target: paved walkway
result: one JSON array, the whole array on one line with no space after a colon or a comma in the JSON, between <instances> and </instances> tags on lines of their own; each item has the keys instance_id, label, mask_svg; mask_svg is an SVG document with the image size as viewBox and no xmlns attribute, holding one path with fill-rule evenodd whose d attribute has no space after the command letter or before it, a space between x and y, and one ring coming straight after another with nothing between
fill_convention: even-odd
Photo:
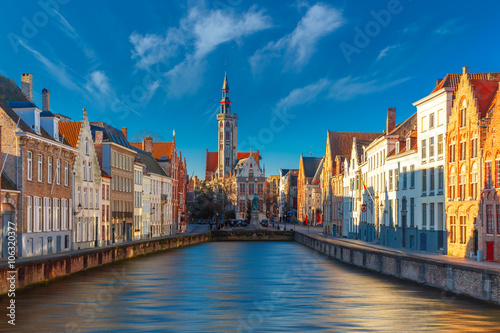
<instances>
[{"instance_id":1,"label":"paved walkway","mask_svg":"<svg viewBox=\"0 0 500 333\"><path fill-rule=\"evenodd\" d=\"M452 264L471 267L493 271L500 273L500 263L486 262L483 261L479 262L474 260L456 257L447 255L407 250L402 250L390 248L382 245L365 242L360 240L350 239L342 237L336 237L328 235L324 235L321 228L311 227L309 230L309 235L330 242L330 240L336 242L353 244L357 247L368 249L375 249L386 252L406 255L439 262L446 264ZM307 227L300 226L296 228L296 231L303 234L308 234Z\"/></svg>"}]
</instances>

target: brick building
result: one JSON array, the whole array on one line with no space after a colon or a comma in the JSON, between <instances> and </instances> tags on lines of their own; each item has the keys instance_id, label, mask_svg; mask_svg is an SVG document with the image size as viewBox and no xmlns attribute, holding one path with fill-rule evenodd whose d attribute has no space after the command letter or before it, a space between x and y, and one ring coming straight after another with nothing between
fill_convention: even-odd
<instances>
[{"instance_id":1,"label":"brick building","mask_svg":"<svg viewBox=\"0 0 500 333\"><path fill-rule=\"evenodd\" d=\"M0 76L0 116L2 127L2 162L6 164L2 177L2 211L10 212L10 219L17 224L18 244L17 257L27 257L71 250L71 228L73 219L72 206L72 178L70 172L72 160L77 151L58 135L59 117L46 110L41 110L32 102L33 74L22 73L22 90L10 79ZM42 94L45 100L41 103L45 106L50 104L46 94Z\"/></svg>"},{"instance_id":2,"label":"brick building","mask_svg":"<svg viewBox=\"0 0 500 333\"><path fill-rule=\"evenodd\" d=\"M464 67L457 86L453 105L449 119L446 142L447 159L445 168L447 182L446 201L446 206L448 238L447 240L448 254L461 257L469 257L473 255L484 255L479 252L484 249L484 238L480 237L483 233L481 224L480 209L481 194L484 188L483 198L488 198L483 205L493 209L493 200L490 192L494 192L492 184L492 177L480 177L483 173L482 158L488 161L485 165L484 175L491 175L494 169L492 164L496 159L496 151L491 146L486 150L485 143L487 126L485 121L489 110L493 109L491 102L498 88L499 75L487 74L468 74L468 68ZM480 152L485 149L483 153L489 153L487 160L485 155ZM493 217L493 212L485 215Z\"/></svg>"},{"instance_id":3,"label":"brick building","mask_svg":"<svg viewBox=\"0 0 500 333\"><path fill-rule=\"evenodd\" d=\"M301 152L300 158L297 185L297 216L298 220L305 222L307 217L307 222L317 222L317 220L312 219L313 215L317 216L314 205L312 205L312 193L314 188L319 188L319 183L317 182L313 184L313 180L319 168L321 167L323 158L321 157L304 157Z\"/></svg>"}]
</instances>

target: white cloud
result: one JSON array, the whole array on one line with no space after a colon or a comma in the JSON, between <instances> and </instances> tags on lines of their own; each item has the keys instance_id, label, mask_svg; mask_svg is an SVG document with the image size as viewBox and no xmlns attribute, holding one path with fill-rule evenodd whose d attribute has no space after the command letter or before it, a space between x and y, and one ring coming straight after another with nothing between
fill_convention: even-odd
<instances>
[{"instance_id":1,"label":"white cloud","mask_svg":"<svg viewBox=\"0 0 500 333\"><path fill-rule=\"evenodd\" d=\"M301 105L306 104L316 99L320 93L322 93L331 83L328 79L324 78L314 83L301 88L297 88L293 90L285 97L280 100L276 105L277 109L287 109L292 107Z\"/></svg>"},{"instance_id":2,"label":"white cloud","mask_svg":"<svg viewBox=\"0 0 500 333\"><path fill-rule=\"evenodd\" d=\"M179 27L171 28L162 36L155 34L142 35L135 32L131 34L130 41L133 45L132 58L136 60L136 68L148 70L155 64L164 63L172 67L165 74L167 87L165 89L170 96L179 96L196 90L202 83L202 76L206 65L205 58L220 45L232 41L240 42L241 39L254 33L271 27L271 18L265 15L263 10L258 10L254 6L242 15L238 15L234 11L226 10L214 10L208 11L195 8L191 9L186 17L180 20ZM182 55L182 61L177 61L178 55ZM174 62L171 66L169 62Z\"/></svg>"},{"instance_id":3,"label":"white cloud","mask_svg":"<svg viewBox=\"0 0 500 333\"><path fill-rule=\"evenodd\" d=\"M88 92L92 95L100 94L106 96L111 96L112 92L111 86L109 82L109 79L103 71L97 70L89 74L87 83L85 86Z\"/></svg>"},{"instance_id":4,"label":"white cloud","mask_svg":"<svg viewBox=\"0 0 500 333\"><path fill-rule=\"evenodd\" d=\"M385 83L383 83L377 80L365 81L364 82L359 78L353 78L349 77L342 78L336 81L331 85L328 97L334 99L343 101L352 99L356 97L361 95L365 95L386 90L386 89L391 87L402 83L410 79L408 78L404 78Z\"/></svg>"},{"instance_id":5,"label":"white cloud","mask_svg":"<svg viewBox=\"0 0 500 333\"><path fill-rule=\"evenodd\" d=\"M277 41L268 43L266 46L256 51L249 61L254 72L263 67L270 59L285 56L285 60L288 67L302 68L310 59L316 50L316 46L319 40L343 25L344 20L340 11L328 5L324 4L318 3L308 9L306 13L299 22L293 32L283 37Z\"/></svg>"},{"instance_id":6,"label":"white cloud","mask_svg":"<svg viewBox=\"0 0 500 333\"><path fill-rule=\"evenodd\" d=\"M435 34L442 35L446 35L452 33L456 33L462 31L465 27L465 25L460 25L459 23L460 19L458 18L454 18L446 21L434 31Z\"/></svg>"},{"instance_id":7,"label":"white cloud","mask_svg":"<svg viewBox=\"0 0 500 333\"><path fill-rule=\"evenodd\" d=\"M376 60L377 60L377 61L386 56L387 56L388 51L392 50L390 49L394 49L398 46L394 45L392 46L388 46L381 51L378 56Z\"/></svg>"}]
</instances>

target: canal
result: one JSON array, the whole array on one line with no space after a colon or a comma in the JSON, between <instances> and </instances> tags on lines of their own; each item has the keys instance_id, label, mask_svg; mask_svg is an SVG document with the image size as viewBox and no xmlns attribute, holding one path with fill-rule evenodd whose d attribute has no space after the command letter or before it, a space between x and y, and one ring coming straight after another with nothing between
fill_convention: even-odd
<instances>
[{"instance_id":1,"label":"canal","mask_svg":"<svg viewBox=\"0 0 500 333\"><path fill-rule=\"evenodd\" d=\"M372 273L336 262L302 245L292 242L212 242L146 256L103 267L30 289L16 295L16 328L6 325L6 316L2 314L1 331L22 332L224 332L230 331L251 332L377 332L500 331L500 308L414 284ZM9 299L3 298L0 302L4 313Z\"/></svg>"}]
</instances>

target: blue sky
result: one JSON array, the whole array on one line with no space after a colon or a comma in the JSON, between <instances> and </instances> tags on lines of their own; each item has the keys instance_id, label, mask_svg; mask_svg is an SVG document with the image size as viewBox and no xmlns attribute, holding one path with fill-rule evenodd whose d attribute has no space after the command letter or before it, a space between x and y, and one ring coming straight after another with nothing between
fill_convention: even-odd
<instances>
[{"instance_id":1,"label":"blue sky","mask_svg":"<svg viewBox=\"0 0 500 333\"><path fill-rule=\"evenodd\" d=\"M22 71L34 73L34 100L41 107L41 88L51 89L51 110L81 120L81 109L86 106L91 120L104 120L118 128L127 126L130 140L149 134L169 142L175 129L178 146L187 159L189 175L204 176L206 149L217 151L217 114L224 72L227 68L233 112L239 114L239 150L260 149L267 175L277 174L280 168L298 168L300 153L323 156L327 131L384 131L387 107L396 107L398 124L416 111L412 103L429 94L438 78L461 71L461 66L469 66L471 72L500 71L500 40L496 35L500 2L488 1L472 4L468 1L441 2L435 1L292 1L285 5L282 1L215 0L202 1L104 1L45 0L2 3L0 74L12 78L19 84Z\"/></svg>"}]
</instances>

